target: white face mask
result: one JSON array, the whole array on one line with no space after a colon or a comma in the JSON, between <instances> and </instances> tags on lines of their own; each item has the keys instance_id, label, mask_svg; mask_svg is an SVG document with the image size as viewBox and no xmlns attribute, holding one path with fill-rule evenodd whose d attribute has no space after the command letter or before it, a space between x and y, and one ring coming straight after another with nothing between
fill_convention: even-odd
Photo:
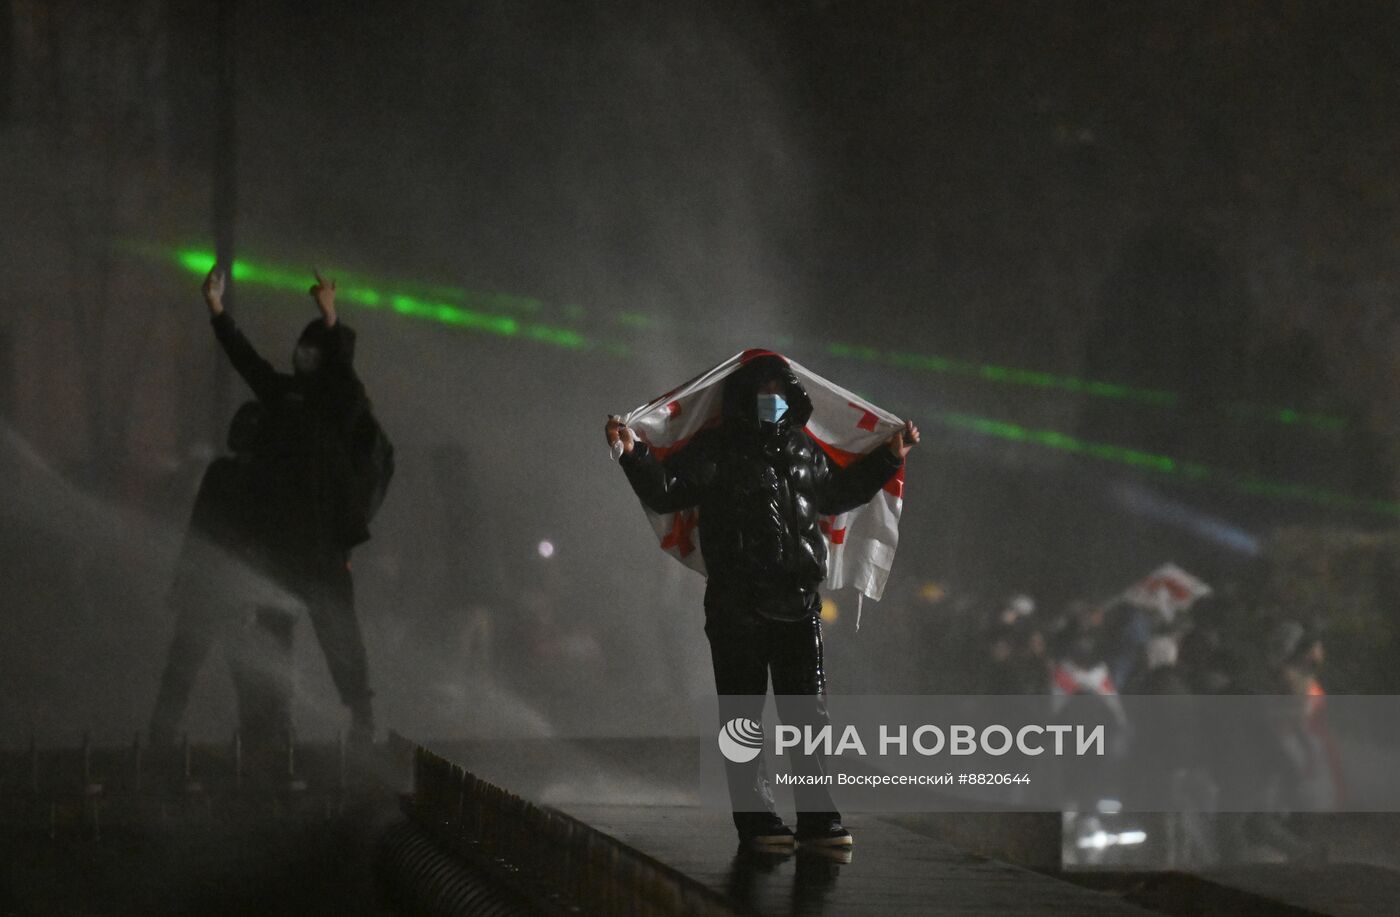
<instances>
[{"instance_id":1,"label":"white face mask","mask_svg":"<svg viewBox=\"0 0 1400 917\"><path fill-rule=\"evenodd\" d=\"M776 424L781 420L788 410L787 401L779 394L758 394L757 399L757 413L760 422Z\"/></svg>"}]
</instances>

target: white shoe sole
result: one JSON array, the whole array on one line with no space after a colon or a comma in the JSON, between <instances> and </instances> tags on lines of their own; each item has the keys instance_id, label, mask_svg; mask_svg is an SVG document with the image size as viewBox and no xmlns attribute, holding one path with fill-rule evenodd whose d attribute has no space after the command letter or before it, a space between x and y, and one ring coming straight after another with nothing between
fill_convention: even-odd
<instances>
[{"instance_id":1,"label":"white shoe sole","mask_svg":"<svg viewBox=\"0 0 1400 917\"><path fill-rule=\"evenodd\" d=\"M765 836L761 835L746 839L746 843L750 846L764 848L775 848L792 847L795 843L795 839L789 835L781 835Z\"/></svg>"},{"instance_id":2,"label":"white shoe sole","mask_svg":"<svg viewBox=\"0 0 1400 917\"><path fill-rule=\"evenodd\" d=\"M839 837L803 839L799 839L799 843L805 846L833 848L845 847L849 847L853 845L853 837L849 834Z\"/></svg>"}]
</instances>

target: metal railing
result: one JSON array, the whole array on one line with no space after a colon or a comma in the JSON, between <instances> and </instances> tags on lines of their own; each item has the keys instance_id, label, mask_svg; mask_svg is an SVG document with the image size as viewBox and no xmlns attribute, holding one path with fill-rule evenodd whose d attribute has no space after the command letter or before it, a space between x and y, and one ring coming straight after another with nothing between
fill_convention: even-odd
<instances>
[{"instance_id":1,"label":"metal railing","mask_svg":"<svg viewBox=\"0 0 1400 917\"><path fill-rule=\"evenodd\" d=\"M584 913L615 917L637 917L660 914L728 917L745 912L698 881L559 810L532 803L419 746L413 749L414 791L403 803L408 818L437 844L478 868L487 869L544 913Z\"/></svg>"}]
</instances>

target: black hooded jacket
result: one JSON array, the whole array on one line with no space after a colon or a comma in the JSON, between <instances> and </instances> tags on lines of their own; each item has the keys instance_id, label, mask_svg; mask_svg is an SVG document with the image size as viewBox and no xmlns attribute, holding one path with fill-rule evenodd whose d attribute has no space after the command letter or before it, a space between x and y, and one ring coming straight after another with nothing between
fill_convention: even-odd
<instances>
[{"instance_id":1,"label":"black hooded jacket","mask_svg":"<svg viewBox=\"0 0 1400 917\"><path fill-rule=\"evenodd\" d=\"M344 551L368 538L366 522L356 510L357 477L363 473L356 463L357 441L370 410L366 392L353 367L355 333L341 321L328 328L320 318L308 324L297 344L314 346L320 353L319 367L306 374L278 373L253 347L226 311L213 319L215 334L234 366L267 411L254 452L253 471L258 530L271 556L294 572L304 572L312 564L344 562Z\"/></svg>"},{"instance_id":2,"label":"black hooded jacket","mask_svg":"<svg viewBox=\"0 0 1400 917\"><path fill-rule=\"evenodd\" d=\"M621 463L636 494L652 512L670 513L698 506L700 545L708 576L706 603L709 612L736 607L778 620L801 620L819 608L816 590L826 575L827 550L819 527L820 517L849 511L871 500L903 464L889 449L881 447L843 469L835 464L804 428L813 411L810 399L784 358L769 353L749 360L725 381L721 423L702 431L661 462L639 441ZM781 380L788 409L777 425L761 423L757 415L758 388L773 379Z\"/></svg>"}]
</instances>

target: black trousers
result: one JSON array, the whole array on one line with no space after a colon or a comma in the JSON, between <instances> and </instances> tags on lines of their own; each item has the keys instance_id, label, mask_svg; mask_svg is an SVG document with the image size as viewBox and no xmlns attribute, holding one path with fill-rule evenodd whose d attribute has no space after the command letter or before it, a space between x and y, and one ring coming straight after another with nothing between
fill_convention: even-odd
<instances>
[{"instance_id":1,"label":"black trousers","mask_svg":"<svg viewBox=\"0 0 1400 917\"><path fill-rule=\"evenodd\" d=\"M272 609L258 609L251 633L230 633L229 610L216 608L217 603L184 597L178 604L174 636L169 650L150 727L152 745L172 744L196 678L217 639L230 637L226 649L240 700L240 720L246 730L249 721L257 724L254 731L286 733L280 723L290 724L292 618L285 620ZM272 575L304 603L342 703L350 709L354 726L367 730L374 727L366 650L354 605L353 582L345 551L283 563ZM240 660L249 658L249 639L263 643L267 655L266 666ZM252 716L245 716L245 703Z\"/></svg>"},{"instance_id":2,"label":"black trousers","mask_svg":"<svg viewBox=\"0 0 1400 917\"><path fill-rule=\"evenodd\" d=\"M350 709L354 723L358 727L372 727L371 697L367 658L362 633L354 605L354 591L348 553L342 550L328 550L302 560L286 572L283 580L304 603L342 703Z\"/></svg>"},{"instance_id":3,"label":"black trousers","mask_svg":"<svg viewBox=\"0 0 1400 917\"><path fill-rule=\"evenodd\" d=\"M149 738L153 747L164 747L173 744L177 730L183 718L195 681L215 642L221 635L224 624L205 602L184 601L176 604L175 632L168 651L149 728Z\"/></svg>"},{"instance_id":4,"label":"black trousers","mask_svg":"<svg viewBox=\"0 0 1400 917\"><path fill-rule=\"evenodd\" d=\"M738 716L760 723L770 678L780 720L785 724L816 729L829 725L822 651L821 622L815 614L803 620L789 622L764 618L744 608L726 607L707 598L706 633L709 640L717 690L721 726ZM726 775L736 827L742 831L756 818L764 818L776 810L764 752L745 764L725 760ZM794 794L800 822L807 818L839 817L826 785L797 784ZM817 756L795 756L794 774L825 778L825 763Z\"/></svg>"},{"instance_id":5,"label":"black trousers","mask_svg":"<svg viewBox=\"0 0 1400 917\"><path fill-rule=\"evenodd\" d=\"M267 775L275 773L279 758L284 769L286 765L286 743L291 740L292 720L292 703L295 677L293 652L296 617L291 612L273 608L258 608L252 621L229 636L226 649L238 704L239 729L250 772Z\"/></svg>"},{"instance_id":6,"label":"black trousers","mask_svg":"<svg viewBox=\"0 0 1400 917\"><path fill-rule=\"evenodd\" d=\"M238 703L239 730L246 748L284 744L291 728L291 701L294 675L292 653L295 615L282 609L258 608L251 620L238 620L233 610L208 603L185 602L178 607L175 632L169 650L150 727L151 745L165 748L173 743L197 677L214 644L221 641L234 684Z\"/></svg>"}]
</instances>

